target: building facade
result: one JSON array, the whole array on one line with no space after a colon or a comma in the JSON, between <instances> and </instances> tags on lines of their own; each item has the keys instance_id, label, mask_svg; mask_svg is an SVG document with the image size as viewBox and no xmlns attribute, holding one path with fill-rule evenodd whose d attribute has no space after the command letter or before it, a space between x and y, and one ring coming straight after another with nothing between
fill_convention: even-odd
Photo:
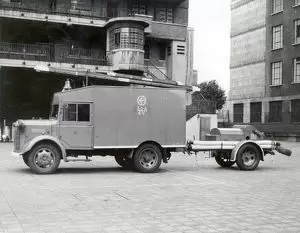
<instances>
[{"instance_id":1,"label":"building facade","mask_svg":"<svg viewBox=\"0 0 300 233\"><path fill-rule=\"evenodd\" d=\"M74 85L81 85L77 82L84 82L84 78L76 77L77 72L86 72L87 76L91 74L106 74L114 73L132 76L143 79L168 80L179 83L190 84L193 76L193 30L188 27L188 16L189 0L183 0L73 0L0 0L0 41L1 115L1 120L6 119L8 123L24 117L47 117L49 104L53 92L60 90L65 79L70 77ZM99 78L95 80L90 79L91 84L122 85L129 85L111 78L107 80Z\"/></svg>"},{"instance_id":2,"label":"building facade","mask_svg":"<svg viewBox=\"0 0 300 233\"><path fill-rule=\"evenodd\" d=\"M231 70L230 105L231 119L236 123L250 123L267 132L273 133L273 135L287 137L296 137L300 136L300 78L300 0L256 0L232 1L232 31L231 40L232 44L231 53ZM236 32L242 32L238 36Z\"/></svg>"}]
</instances>

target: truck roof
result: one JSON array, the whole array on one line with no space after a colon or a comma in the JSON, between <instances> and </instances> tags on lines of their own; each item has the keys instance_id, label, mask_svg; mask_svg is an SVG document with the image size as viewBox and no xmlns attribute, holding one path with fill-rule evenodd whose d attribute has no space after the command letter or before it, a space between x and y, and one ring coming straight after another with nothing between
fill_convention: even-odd
<instances>
[{"instance_id":1,"label":"truck roof","mask_svg":"<svg viewBox=\"0 0 300 233\"><path fill-rule=\"evenodd\" d=\"M88 86L77 88L72 89L59 92L56 92L55 95L63 95L67 93L74 92L80 92L85 91L87 90L108 88L109 89L113 88L118 89L156 89L163 90L163 89L167 91L168 90L182 90L186 91L185 87L184 86L180 87L176 87L166 88L160 87L142 86L108 86L94 85L90 85L92 86Z\"/></svg>"}]
</instances>

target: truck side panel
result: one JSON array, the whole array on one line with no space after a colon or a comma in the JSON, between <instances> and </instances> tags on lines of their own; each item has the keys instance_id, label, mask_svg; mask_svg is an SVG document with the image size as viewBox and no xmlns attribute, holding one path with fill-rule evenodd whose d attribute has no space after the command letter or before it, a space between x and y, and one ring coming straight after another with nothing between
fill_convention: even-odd
<instances>
[{"instance_id":1,"label":"truck side panel","mask_svg":"<svg viewBox=\"0 0 300 233\"><path fill-rule=\"evenodd\" d=\"M94 130L94 148L121 147L136 147L145 141L155 141L161 144L170 146L175 145L185 145L185 90L176 90L153 88L131 88L101 87L97 87L94 91L95 106L94 121L95 125Z\"/></svg>"}]
</instances>

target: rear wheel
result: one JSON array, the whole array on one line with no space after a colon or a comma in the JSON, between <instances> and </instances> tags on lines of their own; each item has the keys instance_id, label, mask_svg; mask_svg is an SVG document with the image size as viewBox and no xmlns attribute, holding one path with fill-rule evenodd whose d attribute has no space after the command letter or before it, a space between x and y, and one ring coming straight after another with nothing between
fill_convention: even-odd
<instances>
[{"instance_id":1,"label":"rear wheel","mask_svg":"<svg viewBox=\"0 0 300 233\"><path fill-rule=\"evenodd\" d=\"M216 152L215 157L215 159L218 165L220 165L222 167L230 167L234 165L235 163L235 161L230 161L230 152Z\"/></svg>"},{"instance_id":2,"label":"rear wheel","mask_svg":"<svg viewBox=\"0 0 300 233\"><path fill-rule=\"evenodd\" d=\"M32 171L38 174L50 174L55 172L60 163L61 158L61 154L59 149L55 146L51 144L46 143L42 143L35 146L33 148L29 153L28 160L29 167L33 170Z\"/></svg>"},{"instance_id":3,"label":"rear wheel","mask_svg":"<svg viewBox=\"0 0 300 233\"><path fill-rule=\"evenodd\" d=\"M261 153L257 147L251 144L244 144L239 150L237 154L236 162L238 166L241 170L245 170L247 171L251 170L255 170L258 166L260 162L260 157Z\"/></svg>"},{"instance_id":4,"label":"rear wheel","mask_svg":"<svg viewBox=\"0 0 300 233\"><path fill-rule=\"evenodd\" d=\"M154 172L160 167L162 160L162 154L160 148L154 144L150 143L147 143L142 145L135 151L133 159L133 163L135 168L140 172L145 173L149 173Z\"/></svg>"},{"instance_id":5,"label":"rear wheel","mask_svg":"<svg viewBox=\"0 0 300 233\"><path fill-rule=\"evenodd\" d=\"M125 156L115 155L117 156L113 156L115 157L115 161L122 167L125 169L132 169L133 167L133 163L132 159L128 158Z\"/></svg>"}]
</instances>

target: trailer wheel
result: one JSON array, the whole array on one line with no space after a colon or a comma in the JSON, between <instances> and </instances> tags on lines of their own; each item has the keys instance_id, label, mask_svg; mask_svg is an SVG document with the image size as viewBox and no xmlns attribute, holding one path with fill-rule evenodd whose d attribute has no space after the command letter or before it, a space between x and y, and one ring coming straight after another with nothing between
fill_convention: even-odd
<instances>
[{"instance_id":1,"label":"trailer wheel","mask_svg":"<svg viewBox=\"0 0 300 233\"><path fill-rule=\"evenodd\" d=\"M155 145L151 143L147 143L142 145L135 151L133 159L133 163L135 168L140 172L145 173L149 173L154 172L160 167L162 160L162 153L160 149Z\"/></svg>"},{"instance_id":2,"label":"trailer wheel","mask_svg":"<svg viewBox=\"0 0 300 233\"><path fill-rule=\"evenodd\" d=\"M61 158L61 154L58 148L55 146L51 144L47 143L42 143L33 147L33 149L29 152L28 161L29 166L32 170L34 173L41 174L50 174L55 172L60 163Z\"/></svg>"},{"instance_id":3,"label":"trailer wheel","mask_svg":"<svg viewBox=\"0 0 300 233\"><path fill-rule=\"evenodd\" d=\"M239 150L237 154L236 161L237 164L241 171L242 170L248 171L253 170L255 170L258 166L259 165L261 156L260 155L261 152L259 151L257 147L251 144L244 144Z\"/></svg>"},{"instance_id":4,"label":"trailer wheel","mask_svg":"<svg viewBox=\"0 0 300 233\"><path fill-rule=\"evenodd\" d=\"M218 165L220 165L222 167L230 167L234 165L235 163L235 161L230 161L230 157L229 157L230 155L226 152L216 152L215 157L215 159Z\"/></svg>"},{"instance_id":5,"label":"trailer wheel","mask_svg":"<svg viewBox=\"0 0 300 233\"><path fill-rule=\"evenodd\" d=\"M113 156L115 157L115 161L122 167L125 169L132 169L133 167L133 163L132 159L128 158L124 156L116 155L117 156Z\"/></svg>"}]
</instances>

